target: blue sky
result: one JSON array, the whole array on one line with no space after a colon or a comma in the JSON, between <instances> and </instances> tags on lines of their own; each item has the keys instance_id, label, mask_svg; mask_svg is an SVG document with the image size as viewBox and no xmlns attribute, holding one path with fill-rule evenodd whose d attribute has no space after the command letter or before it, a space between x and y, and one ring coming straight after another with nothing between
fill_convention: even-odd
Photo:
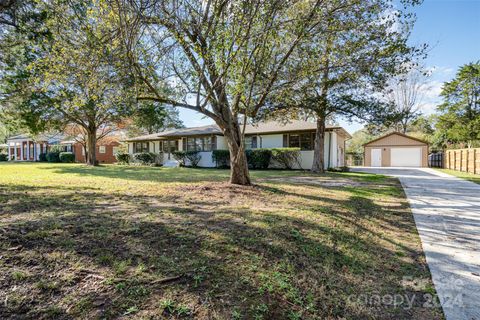
<instances>
[{"instance_id":1,"label":"blue sky","mask_svg":"<svg viewBox=\"0 0 480 320\"><path fill-rule=\"evenodd\" d=\"M424 113L432 113L439 100L438 96L443 82L451 80L454 76L457 69L464 64L480 60L480 0L426 0L414 9L417 16L417 20L410 39L411 44L415 45L425 43L430 45L429 55L425 62L426 66L434 70L428 84L429 89L425 94L423 102ZM180 108L180 117L184 122L186 126L196 126L213 123L213 121L195 112ZM351 123L338 119L339 123L352 133L364 126L358 123Z\"/></svg>"}]
</instances>

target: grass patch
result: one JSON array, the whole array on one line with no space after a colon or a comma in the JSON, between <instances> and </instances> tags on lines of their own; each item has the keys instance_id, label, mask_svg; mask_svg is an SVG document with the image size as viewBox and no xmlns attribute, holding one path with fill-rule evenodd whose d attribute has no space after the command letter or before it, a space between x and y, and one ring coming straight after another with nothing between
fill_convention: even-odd
<instances>
[{"instance_id":1,"label":"grass patch","mask_svg":"<svg viewBox=\"0 0 480 320\"><path fill-rule=\"evenodd\" d=\"M130 167L110 165L92 168L74 164L0 164L0 248L2 252L0 292L5 298L0 309L0 318L106 318L285 319L365 318L388 319L438 319L443 317L440 308L423 308L428 296L435 293L410 210L400 185L396 179L364 173L331 173L316 175L300 171L251 171L254 187L228 186L229 171L213 169ZM412 307L387 303L373 304L363 298L400 294L415 302ZM405 276L425 285L414 289L405 286Z\"/></svg>"},{"instance_id":2,"label":"grass patch","mask_svg":"<svg viewBox=\"0 0 480 320\"><path fill-rule=\"evenodd\" d=\"M435 168L436 170L461 178L475 183L480 184L480 175L464 172L454 170L446 169L441 169Z\"/></svg>"}]
</instances>

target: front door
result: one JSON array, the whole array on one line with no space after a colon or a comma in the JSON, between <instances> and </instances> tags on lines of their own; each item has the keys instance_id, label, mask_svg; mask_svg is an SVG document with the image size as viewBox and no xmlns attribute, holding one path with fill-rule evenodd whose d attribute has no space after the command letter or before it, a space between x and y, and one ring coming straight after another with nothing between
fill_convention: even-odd
<instances>
[{"instance_id":1,"label":"front door","mask_svg":"<svg viewBox=\"0 0 480 320\"><path fill-rule=\"evenodd\" d=\"M372 149L371 152L371 166L374 167L381 167L382 165L382 149Z\"/></svg>"}]
</instances>

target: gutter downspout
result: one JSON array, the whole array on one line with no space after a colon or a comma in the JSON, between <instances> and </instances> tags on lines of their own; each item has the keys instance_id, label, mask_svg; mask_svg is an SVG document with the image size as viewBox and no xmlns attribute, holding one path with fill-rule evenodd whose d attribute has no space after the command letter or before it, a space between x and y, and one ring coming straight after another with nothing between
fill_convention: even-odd
<instances>
[{"instance_id":1,"label":"gutter downspout","mask_svg":"<svg viewBox=\"0 0 480 320\"><path fill-rule=\"evenodd\" d=\"M331 146L332 136L332 132L329 132L329 144L328 148L329 147L328 152L327 171L330 167L331 161Z\"/></svg>"}]
</instances>

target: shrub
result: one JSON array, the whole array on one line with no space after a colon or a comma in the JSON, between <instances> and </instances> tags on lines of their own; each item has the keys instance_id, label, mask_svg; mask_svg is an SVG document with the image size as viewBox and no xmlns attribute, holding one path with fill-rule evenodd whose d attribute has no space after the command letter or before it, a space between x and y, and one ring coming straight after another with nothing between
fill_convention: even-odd
<instances>
[{"instance_id":1,"label":"shrub","mask_svg":"<svg viewBox=\"0 0 480 320\"><path fill-rule=\"evenodd\" d=\"M71 163L75 162L75 155L71 152L63 152L59 153L59 160L63 163Z\"/></svg>"},{"instance_id":2,"label":"shrub","mask_svg":"<svg viewBox=\"0 0 480 320\"><path fill-rule=\"evenodd\" d=\"M273 161L281 166L286 169L292 169L296 166L301 167L300 164L300 149L298 148L274 148L276 149L271 149L272 153L272 159Z\"/></svg>"},{"instance_id":3,"label":"shrub","mask_svg":"<svg viewBox=\"0 0 480 320\"><path fill-rule=\"evenodd\" d=\"M59 158L60 152L54 151L52 152L48 152L46 156L47 161L49 162L56 163L60 162L60 156Z\"/></svg>"},{"instance_id":4,"label":"shrub","mask_svg":"<svg viewBox=\"0 0 480 320\"><path fill-rule=\"evenodd\" d=\"M130 162L130 154L126 153L118 152L120 153L115 154L116 159L118 163L125 164L129 164Z\"/></svg>"},{"instance_id":5,"label":"shrub","mask_svg":"<svg viewBox=\"0 0 480 320\"><path fill-rule=\"evenodd\" d=\"M200 162L201 158L199 151L187 151L185 154L186 158L190 163L191 166L195 168L196 167L198 167L198 163Z\"/></svg>"},{"instance_id":6,"label":"shrub","mask_svg":"<svg viewBox=\"0 0 480 320\"><path fill-rule=\"evenodd\" d=\"M60 145L56 144L54 145L50 145L49 148L49 152L55 152L60 153L64 151L64 147Z\"/></svg>"},{"instance_id":7,"label":"shrub","mask_svg":"<svg viewBox=\"0 0 480 320\"><path fill-rule=\"evenodd\" d=\"M39 156L39 161L42 162L47 162L47 154L45 153L40 153Z\"/></svg>"},{"instance_id":8,"label":"shrub","mask_svg":"<svg viewBox=\"0 0 480 320\"><path fill-rule=\"evenodd\" d=\"M270 163L272 156L272 150L270 149L248 149L250 150L246 150L246 152L247 162L250 169L267 169Z\"/></svg>"},{"instance_id":9,"label":"shrub","mask_svg":"<svg viewBox=\"0 0 480 320\"><path fill-rule=\"evenodd\" d=\"M0 153L0 161L8 161L8 155L3 153Z\"/></svg>"},{"instance_id":10,"label":"shrub","mask_svg":"<svg viewBox=\"0 0 480 320\"><path fill-rule=\"evenodd\" d=\"M212 160L216 165L217 168L228 168L230 165L230 155L229 150L213 150L212 153Z\"/></svg>"},{"instance_id":11,"label":"shrub","mask_svg":"<svg viewBox=\"0 0 480 320\"><path fill-rule=\"evenodd\" d=\"M200 155L199 151L174 151L176 152L172 152L173 157L180 163L180 166L186 166L187 164L187 160L188 160L191 167L198 167L198 164L201 159L201 155Z\"/></svg>"},{"instance_id":12,"label":"shrub","mask_svg":"<svg viewBox=\"0 0 480 320\"><path fill-rule=\"evenodd\" d=\"M133 155L133 158L137 161L144 165L153 164L155 163L156 155L153 153L146 152L144 153L137 153Z\"/></svg>"},{"instance_id":13,"label":"shrub","mask_svg":"<svg viewBox=\"0 0 480 320\"><path fill-rule=\"evenodd\" d=\"M180 165L184 167L186 164L186 160L187 160L186 156L186 152L184 151L174 151L173 153L172 151L172 156L173 156L175 160L179 161Z\"/></svg>"}]
</instances>

